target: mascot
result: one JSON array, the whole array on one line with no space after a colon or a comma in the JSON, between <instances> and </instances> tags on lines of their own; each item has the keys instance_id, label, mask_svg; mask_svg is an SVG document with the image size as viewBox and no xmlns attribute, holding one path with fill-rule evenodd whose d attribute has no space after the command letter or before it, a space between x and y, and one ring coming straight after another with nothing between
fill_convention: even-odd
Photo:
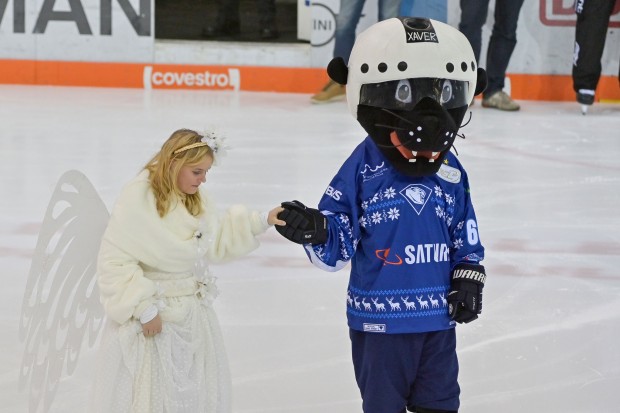
<instances>
[{"instance_id":1,"label":"mascot","mask_svg":"<svg viewBox=\"0 0 620 413\"><path fill-rule=\"evenodd\" d=\"M451 149L472 99L486 87L486 73L478 67L471 47L464 35L454 28L441 22L422 18L403 17L385 20L372 26L358 36L347 67L340 57L329 62L327 71L331 79L346 86L348 108L368 134L343 164L315 209L296 201L282 203L284 210L278 215L287 225L275 227L285 238L302 245L313 264L326 271L338 271L351 261L347 295L347 314L355 375L361 393L364 413L401 413L407 410L419 413L457 412L459 407L458 367L455 325L474 321L481 312L485 270L480 263L484 257L466 173Z\"/></svg>"}]
</instances>

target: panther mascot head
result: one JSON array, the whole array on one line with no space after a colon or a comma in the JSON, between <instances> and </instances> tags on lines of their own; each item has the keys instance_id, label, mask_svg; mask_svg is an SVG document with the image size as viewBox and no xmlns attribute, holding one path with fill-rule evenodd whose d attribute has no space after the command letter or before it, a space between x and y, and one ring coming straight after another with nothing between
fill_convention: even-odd
<instances>
[{"instance_id":1,"label":"panther mascot head","mask_svg":"<svg viewBox=\"0 0 620 413\"><path fill-rule=\"evenodd\" d=\"M351 53L348 68L341 57L334 58L327 67L328 74L333 81L346 86L347 103L351 112L395 168L402 173L411 176L421 176L432 175L438 171L446 155L452 146L467 110L475 95L481 94L486 86L486 72L477 66L472 48L465 36L458 30L444 23L430 19L410 17L388 19L374 24L358 36Z\"/></svg>"}]
</instances>

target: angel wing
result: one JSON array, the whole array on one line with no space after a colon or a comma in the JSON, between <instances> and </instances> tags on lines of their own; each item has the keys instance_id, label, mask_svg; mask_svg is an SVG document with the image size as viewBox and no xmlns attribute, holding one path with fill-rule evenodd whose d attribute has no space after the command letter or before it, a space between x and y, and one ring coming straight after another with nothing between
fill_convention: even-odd
<instances>
[{"instance_id":1,"label":"angel wing","mask_svg":"<svg viewBox=\"0 0 620 413\"><path fill-rule=\"evenodd\" d=\"M81 349L87 339L89 348L96 342L104 321L104 312L99 300L99 294L95 276L97 255L101 238L109 218L109 214L102 200L85 175L77 171L68 171L59 179L46 211L36 246L22 303L19 334L21 340L25 345L20 371L19 388L29 387L29 412L48 412L56 393L59 381L64 372L69 375L74 372Z\"/></svg>"}]
</instances>

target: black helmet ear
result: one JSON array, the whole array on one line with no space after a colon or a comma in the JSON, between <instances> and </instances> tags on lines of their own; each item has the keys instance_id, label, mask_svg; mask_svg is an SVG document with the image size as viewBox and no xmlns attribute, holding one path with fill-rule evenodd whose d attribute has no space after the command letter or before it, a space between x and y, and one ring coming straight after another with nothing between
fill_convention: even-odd
<instances>
[{"instance_id":1,"label":"black helmet ear","mask_svg":"<svg viewBox=\"0 0 620 413\"><path fill-rule=\"evenodd\" d=\"M481 94L486 88L487 86L487 75L485 70L481 68L477 68L477 81L474 96Z\"/></svg>"},{"instance_id":2,"label":"black helmet ear","mask_svg":"<svg viewBox=\"0 0 620 413\"><path fill-rule=\"evenodd\" d=\"M334 57L329 63L327 67L327 72L330 78L340 85L346 85L348 76L348 69L342 57Z\"/></svg>"}]
</instances>

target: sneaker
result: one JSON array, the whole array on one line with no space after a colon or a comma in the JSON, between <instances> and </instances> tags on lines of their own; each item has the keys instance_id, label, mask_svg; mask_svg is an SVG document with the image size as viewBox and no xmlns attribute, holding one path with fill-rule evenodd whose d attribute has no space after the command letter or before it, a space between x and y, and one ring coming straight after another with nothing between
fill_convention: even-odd
<instances>
[{"instance_id":1,"label":"sneaker","mask_svg":"<svg viewBox=\"0 0 620 413\"><path fill-rule=\"evenodd\" d=\"M505 111L518 111L521 107L514 100L503 91L498 91L491 95L482 99L482 106L486 108L493 108Z\"/></svg>"},{"instance_id":2,"label":"sneaker","mask_svg":"<svg viewBox=\"0 0 620 413\"><path fill-rule=\"evenodd\" d=\"M311 101L318 104L323 103L327 103L344 99L346 95L346 90L345 86L337 83L332 80L330 80L321 91L311 97Z\"/></svg>"}]
</instances>

